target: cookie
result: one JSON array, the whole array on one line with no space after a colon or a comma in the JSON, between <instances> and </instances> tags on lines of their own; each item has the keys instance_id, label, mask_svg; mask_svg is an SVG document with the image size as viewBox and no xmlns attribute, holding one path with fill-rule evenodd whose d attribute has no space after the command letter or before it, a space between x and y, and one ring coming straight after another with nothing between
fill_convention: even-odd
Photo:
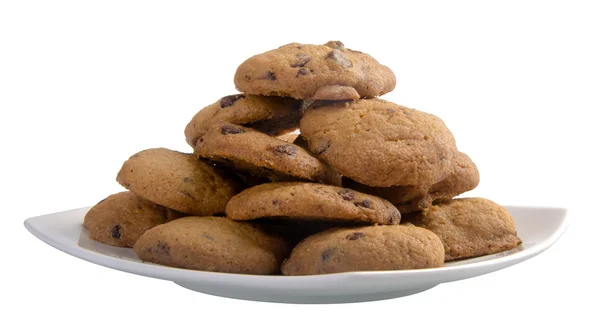
<instances>
[{"instance_id":1,"label":"cookie","mask_svg":"<svg viewBox=\"0 0 600 336\"><path fill-rule=\"evenodd\" d=\"M387 67L378 63L373 57L364 53L345 48L340 41L332 41L322 45L291 43L252 57L248 59L239 66L235 74L234 82L236 87L239 91L254 94L272 96L282 96L305 100L354 100L364 96L368 98L379 96L391 91L395 88L396 80L393 72Z\"/></svg>"},{"instance_id":2,"label":"cookie","mask_svg":"<svg viewBox=\"0 0 600 336\"><path fill-rule=\"evenodd\" d=\"M187 154L163 148L155 148L142 151L129 158L123 165L117 176L117 181L127 189L144 198L158 204L187 214L203 216L223 213L228 200L241 189L237 177L208 163L197 160L192 154Z\"/></svg>"},{"instance_id":3,"label":"cookie","mask_svg":"<svg viewBox=\"0 0 600 336\"><path fill-rule=\"evenodd\" d=\"M90 238L105 244L122 247L132 247L141 235L149 229L157 225L165 223L183 216L183 215L175 211L143 199L129 191L124 191L110 196L101 201L90 209L86 214L84 218L83 227L87 229Z\"/></svg>"},{"instance_id":4,"label":"cookie","mask_svg":"<svg viewBox=\"0 0 600 336\"><path fill-rule=\"evenodd\" d=\"M272 137L253 129L227 123L213 125L205 135L198 139L194 152L197 157L209 160L221 165L233 167L237 172L244 172L248 175L263 178L269 181L312 181L329 184L341 185L341 178L339 174L328 166L317 159L309 152L302 148L283 140Z\"/></svg>"},{"instance_id":5,"label":"cookie","mask_svg":"<svg viewBox=\"0 0 600 336\"><path fill-rule=\"evenodd\" d=\"M473 189L479 184L479 173L477 167L467 155L461 152L455 152L453 162L453 168L447 176L439 182L432 185L408 186L378 187L373 187L364 185L350 179L344 177L343 186L362 192L378 196L388 200L397 207L402 214L418 211L430 206L434 201L443 200L449 200L463 193Z\"/></svg>"},{"instance_id":6,"label":"cookie","mask_svg":"<svg viewBox=\"0 0 600 336\"><path fill-rule=\"evenodd\" d=\"M281 268L283 275L311 275L358 271L377 271L418 269L438 267L444 264L444 246L440 240L434 233L410 224L389 226L375 226L355 228L340 228L328 230L309 237L304 240L294 248L289 258L285 260Z\"/></svg>"},{"instance_id":7,"label":"cookie","mask_svg":"<svg viewBox=\"0 0 600 336\"><path fill-rule=\"evenodd\" d=\"M453 136L442 120L431 114L401 106L379 99L363 99L353 102L340 102L323 105L309 106L300 122L301 133L308 143L309 148L317 157L337 170L343 175L365 185L380 187L387 187L401 185L432 185L443 179L452 169L453 154L456 150L456 144Z\"/></svg>"},{"instance_id":8,"label":"cookie","mask_svg":"<svg viewBox=\"0 0 600 336\"><path fill-rule=\"evenodd\" d=\"M440 237L444 245L446 261L480 256L510 250L520 245L521 241L517 234L513 219L506 209L492 201L482 198L464 198L460 199L454 199L425 209L415 217L414 223L433 232Z\"/></svg>"},{"instance_id":9,"label":"cookie","mask_svg":"<svg viewBox=\"0 0 600 336\"><path fill-rule=\"evenodd\" d=\"M173 267L215 272L250 274L272 274L278 271L280 265L288 250L287 244L282 238L268 234L246 222L237 222L221 217L199 217L194 216L182 218L153 228L142 235L134 246L134 251L141 260Z\"/></svg>"},{"instance_id":10,"label":"cookie","mask_svg":"<svg viewBox=\"0 0 600 336\"><path fill-rule=\"evenodd\" d=\"M226 216L236 220L249 220L267 218L282 220L303 221L308 225L312 222L329 221L335 221L352 223L381 224L400 224L400 213L391 203L378 197L365 194L352 190L339 187L313 183L293 182L281 182L263 184L245 190L231 199L226 206Z\"/></svg>"},{"instance_id":11,"label":"cookie","mask_svg":"<svg viewBox=\"0 0 600 336\"><path fill-rule=\"evenodd\" d=\"M215 103L204 108L197 113L188 124L185 129L185 135L187 143L191 146L194 147L198 138L205 134L210 127L219 122L226 122L239 125L244 125L258 130L267 134L275 136L291 132L298 128L299 121L301 117L304 106L302 101L289 98L260 96L256 95L237 94L224 97Z\"/></svg>"}]
</instances>

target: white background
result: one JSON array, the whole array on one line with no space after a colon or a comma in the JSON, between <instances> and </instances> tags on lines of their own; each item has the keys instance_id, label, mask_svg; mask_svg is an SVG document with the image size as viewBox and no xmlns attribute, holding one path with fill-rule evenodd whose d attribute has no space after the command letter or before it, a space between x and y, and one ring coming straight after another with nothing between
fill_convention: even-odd
<instances>
[{"instance_id":1,"label":"white background","mask_svg":"<svg viewBox=\"0 0 600 336\"><path fill-rule=\"evenodd\" d=\"M391 4L375 1L358 2L306 1L234 4L225 1L212 3L101 1L2 1L0 7L0 71L2 239L2 334L60 333L64 335L149 334L256 334L303 335L444 333L537 335L556 332L580 335L599 331L593 310L598 308L598 215L599 95L600 91L599 12L591 2L459 2L435 3L423 1L417 5ZM292 42L322 44L335 38L353 49L367 52L394 70L398 87L383 98L441 116L454 133L460 149L469 154L481 171L481 185L468 195L484 196L503 204L567 206L570 226L559 242L538 257L502 271L468 280L446 284L415 296L380 302L326 306L266 304L213 297L188 291L168 282L128 274L84 262L51 248L30 235L21 224L28 217L91 205L120 189L114 178L124 159L142 149L160 146L189 152L182 129L197 110L234 91L233 76L238 64L252 55Z\"/></svg>"}]
</instances>

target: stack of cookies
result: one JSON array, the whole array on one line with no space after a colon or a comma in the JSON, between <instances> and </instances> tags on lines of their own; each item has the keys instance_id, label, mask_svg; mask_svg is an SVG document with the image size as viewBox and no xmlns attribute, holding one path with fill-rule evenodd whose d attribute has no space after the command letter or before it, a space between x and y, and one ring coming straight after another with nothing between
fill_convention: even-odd
<instances>
[{"instance_id":1,"label":"stack of cookies","mask_svg":"<svg viewBox=\"0 0 600 336\"><path fill-rule=\"evenodd\" d=\"M396 270L438 267L451 260L475 257L512 249L520 244L512 218L502 206L482 198L454 198L478 185L479 173L473 161L458 149L453 135L441 119L433 115L377 98L394 89L396 80L392 71L367 54L346 48L339 40L322 45L290 44L249 58L238 67L234 81L241 94L226 96L199 111L185 128L186 141L193 149L193 153L182 153L162 148L148 149L129 157L116 177L117 181L128 190L108 197L89 210L83 224L92 239L115 246L132 247L141 260L169 266L206 271L252 274L308 275L355 271Z\"/></svg>"}]
</instances>

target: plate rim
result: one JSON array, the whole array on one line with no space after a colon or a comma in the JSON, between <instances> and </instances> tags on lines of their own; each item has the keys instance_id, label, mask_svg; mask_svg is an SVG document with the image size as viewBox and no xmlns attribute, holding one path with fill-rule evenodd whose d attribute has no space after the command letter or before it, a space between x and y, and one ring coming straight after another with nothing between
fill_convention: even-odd
<instances>
[{"instance_id":1,"label":"plate rim","mask_svg":"<svg viewBox=\"0 0 600 336\"><path fill-rule=\"evenodd\" d=\"M263 286L275 282L279 285L292 285L298 287L299 282L311 283L317 280L338 281L352 278L400 276L413 277L422 275L439 279L436 283L441 283L454 280L445 280L441 277L434 277L440 275L502 265L510 266L539 254L547 249L560 239L569 225L567 218L568 208L543 206L506 205L505 208L535 209L540 210L556 211L560 219L558 226L544 241L521 251L497 258L471 263L445 267L409 270L368 271L348 272L328 274L291 276L273 275L259 275L232 273L224 273L185 269L125 259L101 253L81 247L75 242L69 241L66 245L56 238L61 235L50 235L38 229L36 222L45 217L79 211L92 207L85 207L57 212L28 218L24 222L24 226L31 234L45 243L67 254L94 264L125 272L148 277L171 281L184 281L223 282L244 281L245 285L259 284Z\"/></svg>"}]
</instances>

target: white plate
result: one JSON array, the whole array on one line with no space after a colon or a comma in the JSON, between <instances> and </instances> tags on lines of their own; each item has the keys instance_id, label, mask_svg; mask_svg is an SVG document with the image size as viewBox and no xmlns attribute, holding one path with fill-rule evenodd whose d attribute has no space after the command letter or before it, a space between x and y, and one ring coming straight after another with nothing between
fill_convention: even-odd
<instances>
[{"instance_id":1,"label":"white plate","mask_svg":"<svg viewBox=\"0 0 600 336\"><path fill-rule=\"evenodd\" d=\"M432 288L441 283L464 279L492 272L521 262L541 253L557 241L566 228L565 221L566 209L552 208L507 206L508 210L514 218L518 233L523 242L522 246L510 251L472 259L447 263L441 268L418 270L363 272L357 272L310 276L264 276L218 273L180 269L142 262L137 258L131 249L108 246L88 239L87 234L81 225L85 214L90 208L78 209L31 218L25 221L25 226L32 234L55 248L79 258L114 269L150 277L172 281L181 286L199 292L226 297L250 300L293 303L335 303L369 301L393 298L414 294Z\"/></svg>"}]
</instances>

